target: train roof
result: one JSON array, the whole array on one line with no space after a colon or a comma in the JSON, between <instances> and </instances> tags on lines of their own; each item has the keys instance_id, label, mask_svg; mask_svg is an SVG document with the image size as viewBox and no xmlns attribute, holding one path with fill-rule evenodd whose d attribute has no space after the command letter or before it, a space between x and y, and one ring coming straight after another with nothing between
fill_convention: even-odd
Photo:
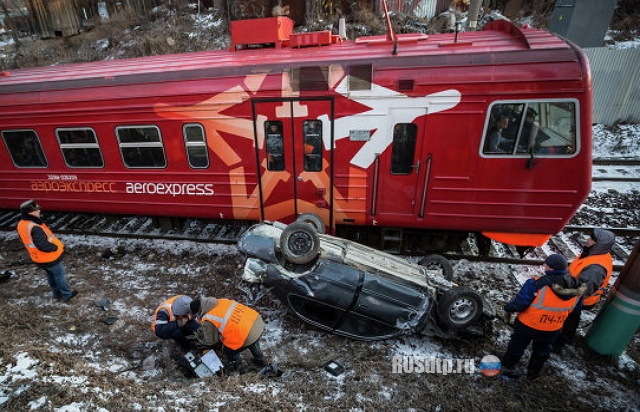
<instances>
[{"instance_id":1,"label":"train roof","mask_svg":"<svg viewBox=\"0 0 640 412\"><path fill-rule=\"evenodd\" d=\"M0 94L35 91L71 89L84 87L172 81L190 79L279 72L283 69L294 67L335 64L373 64L374 68L422 66L449 66L483 64L529 63L558 61L579 61L575 48L561 38L546 31L526 28L521 29L506 21L500 20L489 24L481 31L429 35L397 34L397 53L393 55L394 43L384 36L372 36L359 38L354 41L342 41L320 46L306 47L269 47L185 53L137 58L22 69L0 72Z\"/></svg>"}]
</instances>

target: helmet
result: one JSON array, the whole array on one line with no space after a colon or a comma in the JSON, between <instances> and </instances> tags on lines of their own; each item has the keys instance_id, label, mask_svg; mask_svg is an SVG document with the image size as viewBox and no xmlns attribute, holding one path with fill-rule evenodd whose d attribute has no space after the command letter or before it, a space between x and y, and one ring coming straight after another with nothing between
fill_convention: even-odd
<instances>
[{"instance_id":1,"label":"helmet","mask_svg":"<svg viewBox=\"0 0 640 412\"><path fill-rule=\"evenodd\" d=\"M20 205L20 211L23 213L27 214L40 209L40 206L32 199L31 199L24 202Z\"/></svg>"}]
</instances>

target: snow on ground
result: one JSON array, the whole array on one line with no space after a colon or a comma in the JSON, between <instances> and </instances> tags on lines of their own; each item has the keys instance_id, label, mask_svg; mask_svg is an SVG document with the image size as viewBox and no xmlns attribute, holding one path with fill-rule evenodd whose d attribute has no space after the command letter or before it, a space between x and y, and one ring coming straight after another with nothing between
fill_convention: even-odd
<instances>
[{"instance_id":1,"label":"snow on ground","mask_svg":"<svg viewBox=\"0 0 640 412\"><path fill-rule=\"evenodd\" d=\"M73 251L91 242L94 250L111 250L123 259L103 259L83 273L72 273L79 269L69 262L71 281L84 291L91 286L83 283L84 278L99 279L98 295L80 296L74 307L60 309L48 299L47 288L41 274L26 265L18 278L2 286L7 291L15 287L15 296L5 296L5 305L40 308L45 319L31 326L39 329L41 322L61 323L57 336L42 338L42 342L24 342L22 350L6 352L9 343L6 338L0 354L0 411L11 405L25 405L28 410L67 412L137 410L141 411L242 410L276 410L278 403L283 409L316 410L315 391L321 405L331 408L338 402L358 410L397 408L399 400L418 391L435 393L431 400L405 403L415 410L429 409L446 410L460 403L468 410L482 410L483 406L467 398L508 396L513 405L504 410L526 410L532 399L527 386L509 387L497 380L484 377L477 370L481 357L504 349L509 340L510 330L501 327L495 331L493 347L474 347L472 340L468 345L415 336L373 343L360 343L328 335L286 316L281 306L265 305L269 297L257 303L268 325L263 340L263 350L286 367L281 379L262 379L245 375L224 382L177 378L167 372L172 362L170 346L154 340L149 328L150 314L163 296L167 297L193 283L199 284L192 294L205 294L234 289L235 278L215 284L205 283L210 272L221 271L220 259L225 257L240 258L235 246L211 245L187 241L173 241L119 240L81 236L64 236L63 240ZM615 365L591 365L582 360L583 353L573 348L568 357L552 357L548 366L556 378L568 386L556 394L562 397L569 389L595 395L601 402L594 410L637 410L640 399L628 376L639 376L637 363L624 352ZM487 296L494 302L506 302L528 277L538 274L539 268L460 260L454 264L460 282L486 277L503 286L499 288L488 286ZM612 129L594 125L594 158L638 158L640 153L640 125L619 125ZM476 370L474 374L430 377L414 374L390 375L392 356L415 356L430 359L471 359ZM100 289L112 299L109 314L116 313L120 321L99 333L80 322L56 317L79 310L84 318L96 318L101 312L89 303L100 295ZM132 329L144 340L117 352L104 343L109 340L128 339ZM317 366L334 358L348 368L343 375L334 378ZM19 242L15 233L0 234L0 241L5 247ZM5 336L15 336L17 324L5 321ZM621 185L614 189L621 192L639 191L637 185ZM595 182L592 191L606 193L612 189L611 183L601 187ZM1 251L0 262L14 258ZM583 318L589 323L596 314L586 313ZM163 388L160 394L146 388L159 386ZM568 397L566 411L576 409ZM138 358L132 358L131 351L145 353ZM453 390L453 399L440 399ZM129 370L139 360L143 367ZM240 265L229 269L239 274ZM200 403L194 403L193 396L201 398ZM555 383L546 390L556 390ZM114 295L112 288L123 292Z\"/></svg>"},{"instance_id":2,"label":"snow on ground","mask_svg":"<svg viewBox=\"0 0 640 412\"><path fill-rule=\"evenodd\" d=\"M606 127L599 124L593 125L593 159L640 159L640 124L620 124L610 127ZM592 177L615 177L640 178L640 167L636 167L632 168L623 166L594 166L592 173ZM620 193L639 192L640 190L638 183L632 182L592 182L592 190L598 192L606 192L614 190ZM638 222L635 227L640 227L640 222Z\"/></svg>"}]
</instances>

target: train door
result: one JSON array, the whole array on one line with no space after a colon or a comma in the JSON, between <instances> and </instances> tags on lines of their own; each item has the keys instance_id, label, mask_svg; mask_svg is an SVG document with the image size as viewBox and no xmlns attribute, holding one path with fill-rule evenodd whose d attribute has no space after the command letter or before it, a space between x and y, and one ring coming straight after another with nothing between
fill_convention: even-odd
<instances>
[{"instance_id":1,"label":"train door","mask_svg":"<svg viewBox=\"0 0 640 412\"><path fill-rule=\"evenodd\" d=\"M411 122L406 121L407 116L402 116L403 109L391 109L389 113L390 124L390 145L385 154L379 157L378 186L376 196L377 214L383 215L387 214L394 215L412 215L416 212L421 192L418 187L420 169L426 165L420 164L420 156L422 139L417 139L424 125L423 116ZM403 119L401 122L396 119Z\"/></svg>"},{"instance_id":2,"label":"train door","mask_svg":"<svg viewBox=\"0 0 640 412\"><path fill-rule=\"evenodd\" d=\"M332 101L328 99L308 100L280 100L254 102L254 119L256 135L256 148L260 177L260 191L263 220L278 220L288 224L302 213L314 213L320 216L328 227L331 220L331 201L332 173L331 169L333 117L332 110Z\"/></svg>"}]
</instances>

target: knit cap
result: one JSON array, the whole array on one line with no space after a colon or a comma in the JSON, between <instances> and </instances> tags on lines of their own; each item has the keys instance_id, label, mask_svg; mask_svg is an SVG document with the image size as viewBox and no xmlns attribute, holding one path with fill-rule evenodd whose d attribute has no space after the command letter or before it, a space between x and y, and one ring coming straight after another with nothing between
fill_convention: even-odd
<instances>
[{"instance_id":1,"label":"knit cap","mask_svg":"<svg viewBox=\"0 0 640 412\"><path fill-rule=\"evenodd\" d=\"M546 264L552 269L557 270L566 270L568 266L567 260L562 255L558 254L552 254L547 257L544 262Z\"/></svg>"},{"instance_id":2,"label":"knit cap","mask_svg":"<svg viewBox=\"0 0 640 412\"><path fill-rule=\"evenodd\" d=\"M172 304L172 308L171 309L174 316L185 316L190 314L190 304L192 300L189 296L182 295L176 298Z\"/></svg>"}]
</instances>

